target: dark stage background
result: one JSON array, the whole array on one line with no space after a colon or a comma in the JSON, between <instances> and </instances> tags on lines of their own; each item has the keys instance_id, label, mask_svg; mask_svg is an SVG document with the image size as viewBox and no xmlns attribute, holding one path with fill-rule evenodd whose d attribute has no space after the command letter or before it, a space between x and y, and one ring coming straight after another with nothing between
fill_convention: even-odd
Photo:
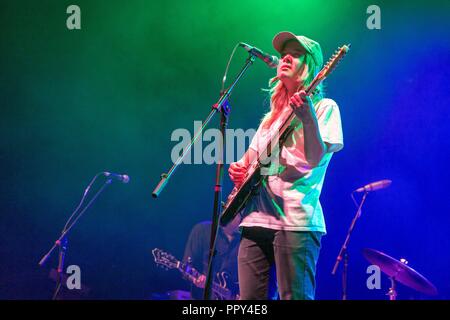
<instances>
[{"instance_id":1,"label":"dark stage background","mask_svg":"<svg viewBox=\"0 0 450 320\"><path fill-rule=\"evenodd\" d=\"M151 254L151 248L159 247L181 257L190 230L195 223L211 218L215 167L211 165L182 165L158 200L150 195L161 174L171 167L172 131L180 127L193 132L193 120L202 120L218 97L221 79L230 53L237 42L245 41L275 55L270 41L277 32L287 30L306 35L320 42L326 59L342 44L352 43L352 50L327 82L328 95L339 103L343 121L345 148L334 157L330 165L321 198L328 227L318 266L317 299L340 299L340 277L329 274L355 211L350 195L351 191L372 181L392 179L391 187L370 194L349 245L349 299L385 299L389 284L384 275L381 290L367 290L367 263L360 252L364 248L378 249L396 258L402 257L438 287L438 297L428 297L399 285L399 299L450 299L448 172L449 150L450 3L446 1L174 1L7 1L0 3L1 40L0 104L0 158L2 171L0 189L0 299L50 299L54 284L47 274L57 263L55 253L43 269L37 263L54 241L91 178L99 171L109 171L129 174L132 180L126 185L114 181L88 211L70 235L66 265L75 264L81 266L83 282L91 291L79 297L90 299L149 299L153 293L189 288L176 271L165 271L156 267ZM233 93L230 128L255 128L266 109L263 89L275 72L258 60ZM66 9L71 3L81 7L81 30L68 30ZM368 30L366 7L376 3L381 9L381 30ZM246 53L240 48L232 63L228 79L232 79L246 59ZM229 193L232 183L226 178L224 196Z\"/></svg>"}]
</instances>

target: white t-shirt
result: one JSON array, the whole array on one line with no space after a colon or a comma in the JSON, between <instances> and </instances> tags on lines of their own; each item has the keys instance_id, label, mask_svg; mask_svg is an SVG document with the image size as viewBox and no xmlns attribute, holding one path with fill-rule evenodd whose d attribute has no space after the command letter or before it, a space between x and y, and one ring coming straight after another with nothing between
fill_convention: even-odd
<instances>
[{"instance_id":1,"label":"white t-shirt","mask_svg":"<svg viewBox=\"0 0 450 320\"><path fill-rule=\"evenodd\" d=\"M297 125L293 134L286 141L281 150L281 156L279 156L279 150L273 151L273 157L279 161L272 161L266 172L267 177L263 181L263 185L257 194L253 196L241 213L242 219L240 226L250 227L255 226L278 230L299 231L316 231L326 233L326 228L322 209L319 199L327 167L333 154L343 148L343 138L341 120L339 109L335 101L325 98L315 104L315 108L320 134L323 141L329 143L329 149L319 164L313 169L305 159L303 129L301 122ZM267 129L259 127L249 147L260 154L264 152L268 139L272 139L278 132L284 118L285 113ZM285 109L288 114L290 107Z\"/></svg>"}]
</instances>

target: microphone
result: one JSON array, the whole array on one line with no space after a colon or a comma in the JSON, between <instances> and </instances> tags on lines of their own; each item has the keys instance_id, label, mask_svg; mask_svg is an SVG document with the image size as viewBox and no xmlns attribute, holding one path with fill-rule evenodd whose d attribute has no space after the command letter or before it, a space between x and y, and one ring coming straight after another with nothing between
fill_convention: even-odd
<instances>
[{"instance_id":1,"label":"microphone","mask_svg":"<svg viewBox=\"0 0 450 320\"><path fill-rule=\"evenodd\" d=\"M366 192L375 191L380 189L387 188L393 182L390 180L383 180L375 182L366 185L363 187L357 189L353 192Z\"/></svg>"},{"instance_id":2,"label":"microphone","mask_svg":"<svg viewBox=\"0 0 450 320\"><path fill-rule=\"evenodd\" d=\"M257 57L263 61L271 68L275 68L278 66L279 60L276 56L273 56L266 53L257 48L242 42L240 42L239 45L249 52L251 54Z\"/></svg>"},{"instance_id":3,"label":"microphone","mask_svg":"<svg viewBox=\"0 0 450 320\"><path fill-rule=\"evenodd\" d=\"M102 173L107 177L110 177L120 181L124 183L128 183L130 179L128 175L124 174L122 175L114 173L106 172Z\"/></svg>"}]
</instances>

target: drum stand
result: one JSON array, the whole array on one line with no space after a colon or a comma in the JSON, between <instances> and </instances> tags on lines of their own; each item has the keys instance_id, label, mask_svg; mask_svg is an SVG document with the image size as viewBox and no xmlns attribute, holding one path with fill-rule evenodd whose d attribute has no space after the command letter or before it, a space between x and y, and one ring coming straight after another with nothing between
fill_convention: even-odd
<instances>
[{"instance_id":1,"label":"drum stand","mask_svg":"<svg viewBox=\"0 0 450 320\"><path fill-rule=\"evenodd\" d=\"M395 277L389 277L389 278L391 282L391 287L390 287L388 292L389 293L385 294L389 296L389 300L396 300L397 294L396 290L396 286Z\"/></svg>"}]
</instances>

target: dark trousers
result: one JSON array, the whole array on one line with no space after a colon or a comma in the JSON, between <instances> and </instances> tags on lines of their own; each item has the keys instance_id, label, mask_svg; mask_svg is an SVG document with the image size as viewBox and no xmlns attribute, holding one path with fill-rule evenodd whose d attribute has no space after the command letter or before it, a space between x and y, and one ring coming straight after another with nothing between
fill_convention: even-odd
<instances>
[{"instance_id":1,"label":"dark trousers","mask_svg":"<svg viewBox=\"0 0 450 320\"><path fill-rule=\"evenodd\" d=\"M279 298L283 300L313 300L315 292L315 280L316 266L321 244L322 233L314 232L281 231L258 227L244 227L238 253L238 270L240 293L240 300L265 300L273 298L274 276L275 274L278 287Z\"/></svg>"}]
</instances>

